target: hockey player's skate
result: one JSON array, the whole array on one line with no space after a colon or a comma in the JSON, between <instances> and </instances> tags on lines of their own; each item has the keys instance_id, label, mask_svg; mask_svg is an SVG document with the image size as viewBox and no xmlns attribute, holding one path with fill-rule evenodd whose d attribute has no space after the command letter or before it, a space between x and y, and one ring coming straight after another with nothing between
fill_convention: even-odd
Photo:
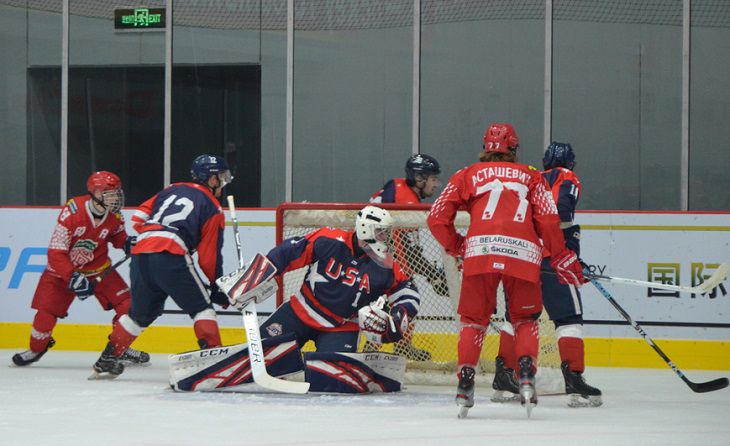
<instances>
[{"instance_id":1,"label":"hockey player's skate","mask_svg":"<svg viewBox=\"0 0 730 446\"><path fill-rule=\"evenodd\" d=\"M15 354L12 358L12 362L17 366L25 366L31 364L40 360L43 355L51 348L55 345L55 340L51 337L45 349L41 352L36 353L31 350L27 350L20 353Z\"/></svg>"},{"instance_id":2,"label":"hockey player's skate","mask_svg":"<svg viewBox=\"0 0 730 446\"><path fill-rule=\"evenodd\" d=\"M587 384L581 372L575 372L570 369L567 360L561 363L561 368L565 381L565 386L566 392L569 396L568 407L597 407L602 405L602 394L600 390Z\"/></svg>"},{"instance_id":3,"label":"hockey player's skate","mask_svg":"<svg viewBox=\"0 0 730 446\"><path fill-rule=\"evenodd\" d=\"M426 350L420 349L416 347L409 343L402 343L400 342L395 344L394 348L394 352L396 355L403 356L407 359L413 361L431 361L431 353Z\"/></svg>"},{"instance_id":4,"label":"hockey player's skate","mask_svg":"<svg viewBox=\"0 0 730 446\"><path fill-rule=\"evenodd\" d=\"M101 355L94 365L92 375L88 378L89 380L110 379L115 379L124 371L124 367L120 357L113 356L114 346L109 342Z\"/></svg>"},{"instance_id":5,"label":"hockey player's skate","mask_svg":"<svg viewBox=\"0 0 730 446\"><path fill-rule=\"evenodd\" d=\"M121 363L127 366L137 366L146 367L151 365L150 360L150 355L147 353L142 351L138 351L131 348L127 348L127 350L123 353L119 359Z\"/></svg>"},{"instance_id":6,"label":"hockey player's skate","mask_svg":"<svg viewBox=\"0 0 730 446\"><path fill-rule=\"evenodd\" d=\"M519 357L520 370L519 391L521 404L526 408L528 417L530 417L533 407L537 405L537 396L535 388L535 375L533 369L533 359L527 356Z\"/></svg>"},{"instance_id":7,"label":"hockey player's skate","mask_svg":"<svg viewBox=\"0 0 730 446\"><path fill-rule=\"evenodd\" d=\"M457 405L459 407L458 418L466 418L469 409L474 406L474 386L475 370L470 367L462 367L459 378L459 382L457 388L457 392L455 400Z\"/></svg>"},{"instance_id":8,"label":"hockey player's skate","mask_svg":"<svg viewBox=\"0 0 730 446\"><path fill-rule=\"evenodd\" d=\"M505 367L504 357L498 356L495 360L495 374L492 386L495 391L491 398L491 402L502 402L517 401L519 398L519 393L518 384L515 377L513 369ZM509 393L511 395L505 395L505 392Z\"/></svg>"}]
</instances>

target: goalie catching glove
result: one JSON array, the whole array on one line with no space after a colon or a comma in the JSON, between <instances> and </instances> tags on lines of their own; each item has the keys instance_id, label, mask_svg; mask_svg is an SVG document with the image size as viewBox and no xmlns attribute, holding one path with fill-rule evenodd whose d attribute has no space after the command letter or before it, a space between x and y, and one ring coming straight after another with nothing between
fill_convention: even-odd
<instances>
[{"instance_id":1,"label":"goalie catching glove","mask_svg":"<svg viewBox=\"0 0 730 446\"><path fill-rule=\"evenodd\" d=\"M271 262L267 257L261 254L257 254L244 268L235 271L216 280L216 283L220 290L226 294L230 303L237 309L241 310L252 300L256 303L260 303L277 291L277 284L274 278L277 272L277 268Z\"/></svg>"},{"instance_id":2,"label":"goalie catching glove","mask_svg":"<svg viewBox=\"0 0 730 446\"><path fill-rule=\"evenodd\" d=\"M389 312L384 309L386 298L382 296L377 300L362 308L358 312L359 327L364 336L367 341L379 346L384 343L389 343L396 342L401 339L409 324L409 319L408 314L404 309L399 306L392 307Z\"/></svg>"}]
</instances>

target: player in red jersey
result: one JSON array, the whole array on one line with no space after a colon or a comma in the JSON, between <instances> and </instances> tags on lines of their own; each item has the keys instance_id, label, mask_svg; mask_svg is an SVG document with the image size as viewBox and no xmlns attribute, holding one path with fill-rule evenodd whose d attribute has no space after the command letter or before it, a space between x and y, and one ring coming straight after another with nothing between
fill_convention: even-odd
<instances>
[{"instance_id":1,"label":"player in red jersey","mask_svg":"<svg viewBox=\"0 0 730 446\"><path fill-rule=\"evenodd\" d=\"M550 252L545 250L543 254L541 284L544 306L551 320L555 324L562 371L565 381L566 392L569 396L568 405L572 407L600 406L602 402L600 390L587 384L583 378L584 364L583 324L581 295L579 290L572 286L559 283L550 265ZM545 151L543 159L544 172L542 174L551 189L560 219L560 224L567 246L580 257L580 226L574 223L575 210L581 195L582 187L579 179L573 170L575 166L575 155L570 144L558 142L552 142ZM496 359L496 370L493 385L495 392L494 401L502 401L501 392L517 393L517 384L513 374L516 364L511 324L505 321L500 334L500 344L499 353Z\"/></svg>"},{"instance_id":2,"label":"player in red jersey","mask_svg":"<svg viewBox=\"0 0 730 446\"><path fill-rule=\"evenodd\" d=\"M428 221L432 233L450 255L463 258L463 280L458 310L461 326L458 348L458 384L456 401L463 417L473 404L475 369L490 318L495 309L497 287L501 280L508 295L508 311L515 330L515 349L520 367L520 398L529 413L537 401L534 385L535 364L538 352L538 318L542 310L540 283L540 266L542 258L542 242L554 254L550 261L561 281L579 286L583 283L581 266L575 253L566 248L555 204L544 179L536 169L517 163L518 136L510 124L491 124L484 137L484 151L480 156L480 161L455 173L431 209ZM472 218L466 237L457 233L453 224L457 209L465 207Z\"/></svg>"},{"instance_id":3,"label":"player in red jersey","mask_svg":"<svg viewBox=\"0 0 730 446\"><path fill-rule=\"evenodd\" d=\"M65 318L75 296L82 300L94 294L104 311L115 310L112 325L116 326L120 317L128 312L130 305L130 294L128 286L115 270L105 275L101 281L95 280L111 266L108 254L108 243L128 253L135 239L127 235L121 210L124 203L124 197L121 181L117 175L106 171L98 171L89 177L86 184L89 195L73 197L66 204L60 213L49 244L47 266L40 278L30 307L36 310L30 338L30 349L14 355L11 361L18 366L24 366L39 360L55 342L51 335L58 318ZM122 359L128 364L149 362L149 354L130 349Z\"/></svg>"},{"instance_id":4,"label":"player in red jersey","mask_svg":"<svg viewBox=\"0 0 730 446\"><path fill-rule=\"evenodd\" d=\"M388 181L383 187L370 198L370 203L419 204L422 199L431 198L441 184L439 176L441 172L439 163L434 157L424 154L415 154L408 158L405 166L406 178L395 178ZM394 230L392 234L393 251L396 258L404 270L408 275L419 274L426 279L437 294L444 297L448 297L448 288L444 271L434 267L432 263L424 258L418 238L418 231L408 230ZM421 361L429 361L432 355L429 351L415 347L412 343L412 336L416 325L413 321L401 340L394 345L394 352L398 355L403 356L410 360ZM372 346L366 345L366 351L371 350Z\"/></svg>"},{"instance_id":5,"label":"player in red jersey","mask_svg":"<svg viewBox=\"0 0 730 446\"><path fill-rule=\"evenodd\" d=\"M201 155L194 160L191 167L192 181L172 184L142 204L132 218L135 229L140 233L132 252L130 270L132 301L129 314L123 316L113 330L108 344L94 366L95 377L114 378L125 370L120 360L136 337L162 314L167 296L171 297L179 307L193 319L195 333L201 348L221 346L220 334L212 301L223 306L228 306L228 299L215 285L215 280L222 275L222 253L224 217L218 198L222 189L233 180L224 158L210 155ZM211 291L201 280L195 268L192 253L197 253L199 267L209 281Z\"/></svg>"}]
</instances>

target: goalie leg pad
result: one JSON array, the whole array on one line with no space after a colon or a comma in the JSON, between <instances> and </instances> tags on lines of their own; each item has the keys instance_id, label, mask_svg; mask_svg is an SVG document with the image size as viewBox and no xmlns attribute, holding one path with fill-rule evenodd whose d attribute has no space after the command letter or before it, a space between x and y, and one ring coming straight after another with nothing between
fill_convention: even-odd
<instances>
[{"instance_id":1,"label":"goalie leg pad","mask_svg":"<svg viewBox=\"0 0 730 446\"><path fill-rule=\"evenodd\" d=\"M254 382L249 360L247 343L194 351L168 356L170 371L170 386L177 391L232 391L231 387L235 387ZM267 370L272 376L279 377L285 376L300 372L304 369L301 353L295 341L294 333L268 338L262 341L265 354L265 361Z\"/></svg>"},{"instance_id":2,"label":"goalie leg pad","mask_svg":"<svg viewBox=\"0 0 730 446\"><path fill-rule=\"evenodd\" d=\"M306 352L304 356L305 360L305 381L310 383L310 392L344 393L349 394L363 394L377 392L397 392L401 390L404 378L406 362L405 358L384 353L342 353L320 352Z\"/></svg>"}]
</instances>

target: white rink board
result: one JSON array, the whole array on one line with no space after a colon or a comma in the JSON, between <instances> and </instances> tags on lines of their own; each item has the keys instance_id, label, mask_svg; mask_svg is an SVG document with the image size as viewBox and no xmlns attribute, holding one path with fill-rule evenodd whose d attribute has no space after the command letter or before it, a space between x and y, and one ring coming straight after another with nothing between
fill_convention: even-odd
<instances>
[{"instance_id":1,"label":"white rink board","mask_svg":"<svg viewBox=\"0 0 730 446\"><path fill-rule=\"evenodd\" d=\"M35 312L30 307L35 287L47 260L45 253L60 208L0 208L0 322L31 322ZM259 252L266 252L275 245L275 210L238 210L237 215L245 260ZM110 313L104 312L94 299L74 302L64 323L108 323L112 317ZM232 271L237 264L237 257L230 224L229 212L225 210L226 223L223 252L224 262L223 269L225 273ZM190 325L189 316L165 314L156 321L154 325ZM220 325L226 327L241 327L241 316L224 316L219 318ZM275 309L275 298L256 306L262 314ZM128 233L136 234L129 221L134 210L126 208L123 212ZM112 263L124 257L123 251L109 247ZM129 284L129 262L125 262L118 270ZM168 299L165 310L179 310L172 300Z\"/></svg>"},{"instance_id":2,"label":"white rink board","mask_svg":"<svg viewBox=\"0 0 730 446\"><path fill-rule=\"evenodd\" d=\"M662 264L658 268L671 271L678 265L680 285L691 285L692 263L706 265L730 261L730 214L632 213L598 213L584 212L576 215L576 221L584 227L582 239L582 258L588 263L603 268L603 275L649 280L648 264ZM30 322L35 312L29 308L35 286L46 261L45 252L59 208L0 208L0 322ZM730 317L730 282L726 281L714 297L682 295L678 297L648 296L648 289L621 285L607 285L614 297L635 320L675 324L728 324ZM238 210L238 216L245 258L249 258L257 252L266 252L275 245L274 210ZM681 327L645 326L651 336L682 339L730 339L730 329L722 327L685 326ZM583 289L585 320L608 321L622 321L621 315L588 283ZM67 323L108 323L111 316L103 311L93 300L73 304ZM627 326L588 324L585 335L591 337L635 337L633 329ZM230 271L236 263L236 254L230 229L228 225L224 234L224 272ZM163 315L155 325L188 325L187 315ZM221 316L221 326L240 327L240 316ZM260 313L273 311L274 298L259 306ZM111 249L112 261L124 256L120 250ZM128 279L128 265L119 270ZM130 209L124 211L129 230ZM168 299L167 310L176 309L172 301Z\"/></svg>"}]
</instances>

